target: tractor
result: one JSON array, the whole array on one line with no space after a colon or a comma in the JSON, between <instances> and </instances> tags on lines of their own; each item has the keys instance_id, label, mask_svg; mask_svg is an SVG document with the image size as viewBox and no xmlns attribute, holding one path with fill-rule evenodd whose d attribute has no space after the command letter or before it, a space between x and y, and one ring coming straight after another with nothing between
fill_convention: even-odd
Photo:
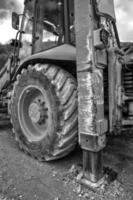
<instances>
[{"instance_id":1,"label":"tractor","mask_svg":"<svg viewBox=\"0 0 133 200\"><path fill-rule=\"evenodd\" d=\"M63 157L73 150L78 142L83 150L83 175L80 182L96 187L103 182L104 177L102 167L102 152L106 144L106 133L116 135L133 128L133 120L133 75L132 64L127 64L125 60L124 53L119 40L119 36L117 31L113 0L25 0L23 14L12 13L12 27L17 31L16 38L12 40L10 44L14 47L13 53L8 60L4 67L0 72L0 88L1 94L0 98L1 120L5 117L10 119L13 129L14 136L20 148L25 152L40 161L50 161ZM6 110L9 116L3 114Z\"/></svg>"}]
</instances>

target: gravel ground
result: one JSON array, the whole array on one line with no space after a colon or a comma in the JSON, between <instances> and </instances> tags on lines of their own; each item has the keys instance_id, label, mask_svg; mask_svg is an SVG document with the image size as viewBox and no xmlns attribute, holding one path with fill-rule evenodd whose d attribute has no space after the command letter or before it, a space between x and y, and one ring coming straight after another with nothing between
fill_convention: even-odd
<instances>
[{"instance_id":1,"label":"gravel ground","mask_svg":"<svg viewBox=\"0 0 133 200\"><path fill-rule=\"evenodd\" d=\"M133 181L133 137L129 136L123 137L109 138L109 142L107 147L104 151L104 164L106 173L110 173L112 178L108 179L109 183L104 185L95 192L81 185L77 181L77 175L81 172L82 168L82 151L78 148L68 156L63 159L56 161L48 163L41 163L34 159L26 155L18 149L16 142L14 140L12 133L10 129L0 130L0 200L132 200L133 198L133 187L132 189Z\"/></svg>"}]
</instances>

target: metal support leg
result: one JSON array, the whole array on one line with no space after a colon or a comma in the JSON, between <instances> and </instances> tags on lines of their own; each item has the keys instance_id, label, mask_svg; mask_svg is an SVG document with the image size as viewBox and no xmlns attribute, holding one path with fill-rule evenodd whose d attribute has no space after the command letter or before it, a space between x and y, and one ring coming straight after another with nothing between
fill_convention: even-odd
<instances>
[{"instance_id":1,"label":"metal support leg","mask_svg":"<svg viewBox=\"0 0 133 200\"><path fill-rule=\"evenodd\" d=\"M103 176L102 155L102 151L97 152L93 152L85 150L83 150L83 171L84 177L85 177L89 180L94 183L97 183Z\"/></svg>"},{"instance_id":2,"label":"metal support leg","mask_svg":"<svg viewBox=\"0 0 133 200\"><path fill-rule=\"evenodd\" d=\"M106 137L105 133L107 132L107 122L104 116L104 104L103 69L104 69L103 65L106 65L107 55L106 57L106 52L103 52L94 48L94 32L97 26L98 29L97 17L95 19L94 9L93 5L92 0L88 0L84 1L84 3L80 0L75 0L75 19L76 41L77 69L78 91L78 114L79 136L79 143L83 151L83 170L82 177L79 176L79 181L89 187L95 188L99 186L103 181L104 177L102 171L102 151L106 144ZM95 58L100 58L100 62L99 60Z\"/></svg>"},{"instance_id":3,"label":"metal support leg","mask_svg":"<svg viewBox=\"0 0 133 200\"><path fill-rule=\"evenodd\" d=\"M105 183L105 179L103 175L103 169L102 162L103 164L102 155L102 151L98 152L93 152L85 150L83 152L83 173L79 176L80 178L78 180L80 183L86 186L95 191L98 188Z\"/></svg>"},{"instance_id":4,"label":"metal support leg","mask_svg":"<svg viewBox=\"0 0 133 200\"><path fill-rule=\"evenodd\" d=\"M106 140L107 122L104 118L104 113L103 88L103 79L101 78L103 75L102 70L98 69L97 71L93 73L89 72L82 72L78 73L79 93L79 145L80 143L82 150L83 148L83 172L81 177L80 178L79 182L88 186L89 187L94 189L98 187L102 184L104 180L102 162L103 164L102 151L103 149L106 145Z\"/></svg>"}]
</instances>

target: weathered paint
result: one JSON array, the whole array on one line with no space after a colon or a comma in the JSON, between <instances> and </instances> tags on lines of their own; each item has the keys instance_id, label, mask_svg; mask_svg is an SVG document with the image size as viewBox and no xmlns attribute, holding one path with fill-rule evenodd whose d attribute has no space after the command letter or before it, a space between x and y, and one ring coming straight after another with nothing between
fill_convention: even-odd
<instances>
[{"instance_id":1,"label":"weathered paint","mask_svg":"<svg viewBox=\"0 0 133 200\"><path fill-rule=\"evenodd\" d=\"M106 121L104 118L104 105L103 74L103 68L101 68L99 63L104 64L104 59L98 59L99 61L97 63L96 56L96 50L94 44L93 31L98 28L97 22L93 12L93 5L91 0L75 0L75 17L76 39L77 61L77 68L78 90L78 109L79 113L78 115L79 139L79 143L83 151L83 172L84 176L82 180L85 184L86 180L88 180L92 183L93 182L98 182L102 177L102 157L101 151L106 145L106 138L105 133L107 130L107 126Z\"/></svg>"},{"instance_id":2,"label":"weathered paint","mask_svg":"<svg viewBox=\"0 0 133 200\"><path fill-rule=\"evenodd\" d=\"M97 125L99 121L104 121L104 101L103 96L104 98L103 81L103 69L98 68L95 58L95 51L93 43L93 30L96 28L97 24L94 17L93 16L93 12L92 5L91 1L84 1L84 3L80 1L76 1L75 8L77 14L75 18L76 20L76 38L77 56L77 60L78 82L78 91L79 113L79 141L80 139L80 135L82 134L91 135L100 134L98 135L103 134L102 131L98 131ZM83 148L84 144L80 144ZM102 122L101 126L105 124L103 123ZM81 12L84 9L84 13Z\"/></svg>"},{"instance_id":3,"label":"weathered paint","mask_svg":"<svg viewBox=\"0 0 133 200\"><path fill-rule=\"evenodd\" d=\"M103 77L102 70L100 71L99 69L95 69L93 73L89 72L82 72L78 73L78 80L79 102L79 129L80 129L82 133L86 133L91 135L97 133L95 126L96 120L99 120L104 118L104 115L102 107L100 110L101 105L103 108L104 102L103 95L104 97L103 90Z\"/></svg>"},{"instance_id":4,"label":"weathered paint","mask_svg":"<svg viewBox=\"0 0 133 200\"><path fill-rule=\"evenodd\" d=\"M121 89L122 84L121 79L121 72L122 68L121 64L118 59L120 55L114 50L117 48L112 48L108 49L108 81L109 99L109 131L110 133L113 132L116 134L118 134L122 129L121 130L122 122L121 124L122 116L122 108L121 110L122 104L122 87Z\"/></svg>"}]
</instances>

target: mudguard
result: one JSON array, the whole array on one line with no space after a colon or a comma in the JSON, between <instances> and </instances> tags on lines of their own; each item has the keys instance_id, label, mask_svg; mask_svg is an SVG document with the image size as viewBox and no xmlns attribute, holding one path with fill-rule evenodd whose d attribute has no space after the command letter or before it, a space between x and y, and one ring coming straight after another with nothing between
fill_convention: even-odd
<instances>
[{"instance_id":1,"label":"mudguard","mask_svg":"<svg viewBox=\"0 0 133 200\"><path fill-rule=\"evenodd\" d=\"M64 63L69 62L74 62L75 64L76 60L76 48L73 46L68 44L65 44L61 45L57 47L52 48L48 50L34 54L28 57L22 61L21 62L18 69L16 74L21 71L22 68L26 68L24 67L28 65L26 64L33 64L37 62L50 62L55 64L60 62L61 63L66 62Z\"/></svg>"}]
</instances>

